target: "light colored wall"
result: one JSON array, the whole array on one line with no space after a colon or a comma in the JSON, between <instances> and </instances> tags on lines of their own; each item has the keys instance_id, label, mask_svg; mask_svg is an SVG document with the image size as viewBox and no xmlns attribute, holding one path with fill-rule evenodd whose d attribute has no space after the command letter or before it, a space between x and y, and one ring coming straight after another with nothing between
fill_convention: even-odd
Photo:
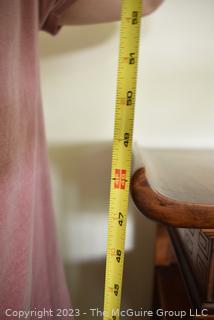
<instances>
[{"instance_id":1,"label":"light colored wall","mask_svg":"<svg viewBox=\"0 0 214 320\"><path fill-rule=\"evenodd\" d=\"M49 149L54 200L60 234L61 246L66 265L68 279L74 303L86 307L93 303L102 306L104 258L104 230L107 225L108 189L113 124L118 50L118 22L95 26L73 27L64 28L56 38L43 33L40 38L41 50L41 69L46 127ZM213 88L214 78L214 43L213 39L214 21L213 17L214 7L214 0L166 0L163 6L155 14L143 19L142 28L139 74L137 93L136 116L134 136L137 143L146 147L200 148L213 147L214 135L213 117L214 92ZM151 300L154 231L154 225L147 221L131 205L128 242L129 250L127 254L124 291L125 306L148 307ZM91 258L85 250L92 245ZM135 160L140 157L135 152ZM97 226L93 221L99 222Z\"/></svg>"},{"instance_id":2,"label":"light colored wall","mask_svg":"<svg viewBox=\"0 0 214 320\"><path fill-rule=\"evenodd\" d=\"M144 19L142 24L141 49L137 96L135 130L135 140L146 146L213 146L214 134L213 118L214 114L214 95L213 91L214 75L214 43L213 39L214 21L212 14L214 10L214 0L166 0L163 6L152 15ZM97 140L108 140L112 138L118 49L118 23L95 26L67 27L55 38L43 33L41 37L41 64L47 132L49 143L73 142Z\"/></svg>"}]
</instances>

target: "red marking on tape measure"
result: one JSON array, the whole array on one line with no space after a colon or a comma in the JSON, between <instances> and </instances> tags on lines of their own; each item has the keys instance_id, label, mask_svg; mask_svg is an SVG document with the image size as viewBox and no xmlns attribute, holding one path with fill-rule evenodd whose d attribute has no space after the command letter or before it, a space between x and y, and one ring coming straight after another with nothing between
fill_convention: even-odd
<instances>
[{"instance_id":1,"label":"red marking on tape measure","mask_svg":"<svg viewBox=\"0 0 214 320\"><path fill-rule=\"evenodd\" d=\"M126 176L127 170L123 169L115 169L115 174L114 178L113 178L115 182L114 183L114 189L125 189L126 187L126 181L127 183Z\"/></svg>"}]
</instances>

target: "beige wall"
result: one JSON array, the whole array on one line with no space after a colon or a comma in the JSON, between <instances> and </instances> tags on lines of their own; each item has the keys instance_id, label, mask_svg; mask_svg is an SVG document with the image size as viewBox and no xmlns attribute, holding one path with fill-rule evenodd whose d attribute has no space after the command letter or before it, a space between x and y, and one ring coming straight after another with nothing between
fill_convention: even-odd
<instances>
[{"instance_id":1,"label":"beige wall","mask_svg":"<svg viewBox=\"0 0 214 320\"><path fill-rule=\"evenodd\" d=\"M148 146L212 146L214 140L213 109L214 99L213 87L214 79L214 43L213 38L214 20L212 15L214 11L214 0L166 0L164 4L159 11L143 20L142 29L142 34L135 129L135 139L141 144ZM71 142L98 140L108 140L112 138L116 75L118 40L118 23L97 26L67 27L55 38L45 34L41 34L41 62L43 90L48 139L50 143L61 142Z\"/></svg>"}]
</instances>

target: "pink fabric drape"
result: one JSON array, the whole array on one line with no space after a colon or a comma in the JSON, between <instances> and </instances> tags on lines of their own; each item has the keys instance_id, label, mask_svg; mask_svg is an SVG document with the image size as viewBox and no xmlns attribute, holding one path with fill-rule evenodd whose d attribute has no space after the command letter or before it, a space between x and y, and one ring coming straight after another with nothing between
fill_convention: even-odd
<instances>
[{"instance_id":1,"label":"pink fabric drape","mask_svg":"<svg viewBox=\"0 0 214 320\"><path fill-rule=\"evenodd\" d=\"M69 297L65 282L62 264L58 252L49 182L47 155L40 90L38 51L38 33L40 28L55 34L59 29L58 21L61 13L71 4L72 0L0 0L0 7L0 142L0 319L15 319L4 314L7 309L16 310L33 310L45 308L55 310L59 308L70 308ZM33 315L28 319L39 319Z\"/></svg>"}]
</instances>

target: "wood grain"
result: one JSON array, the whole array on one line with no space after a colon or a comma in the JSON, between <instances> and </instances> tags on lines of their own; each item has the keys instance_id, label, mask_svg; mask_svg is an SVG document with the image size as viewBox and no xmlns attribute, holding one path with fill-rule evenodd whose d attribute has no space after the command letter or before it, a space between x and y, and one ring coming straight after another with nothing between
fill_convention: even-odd
<instances>
[{"instance_id":1,"label":"wood grain","mask_svg":"<svg viewBox=\"0 0 214 320\"><path fill-rule=\"evenodd\" d=\"M131 182L131 193L134 201L137 207L144 215L153 220L169 225L176 227L187 228L210 229L214 229L214 205L208 205L197 203L182 202L171 199L163 196L157 192L152 189L146 177L145 168L140 168L142 169L137 170L133 176Z\"/></svg>"}]
</instances>

